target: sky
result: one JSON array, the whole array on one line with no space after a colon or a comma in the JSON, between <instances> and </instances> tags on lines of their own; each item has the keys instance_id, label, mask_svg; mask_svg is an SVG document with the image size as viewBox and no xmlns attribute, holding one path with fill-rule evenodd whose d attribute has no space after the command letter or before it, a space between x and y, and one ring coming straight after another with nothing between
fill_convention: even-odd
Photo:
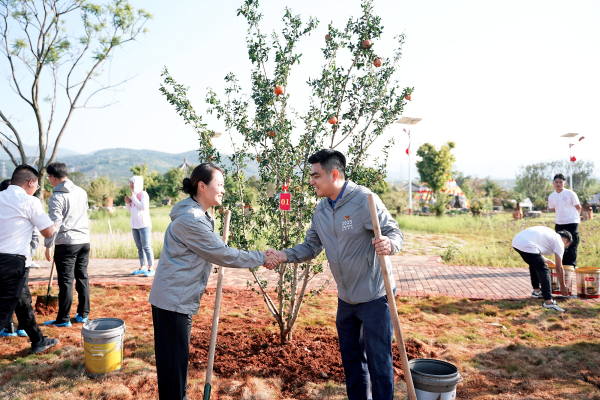
<instances>
[{"instance_id":1,"label":"sky","mask_svg":"<svg viewBox=\"0 0 600 400\"><path fill-rule=\"evenodd\" d=\"M397 76L402 87L416 87L403 115L423 118L420 123L412 127L413 149L426 142L439 146L448 141L455 141L456 168L466 174L512 180L523 164L568 158L568 140L559 136L572 131L586 137L571 149L577 159L596 161L595 155L600 147L600 121L596 116L600 101L600 1L505 1L499 2L462 0L418 1L390 1L374 0L375 12L382 17L384 36L375 46L381 54L392 56L395 35L405 33L406 40ZM61 143L62 147L84 154L106 148L119 147L156 150L177 153L197 148L197 136L159 92L161 69L166 66L175 80L190 87L189 98L211 128L219 132L224 125L213 116L206 116L204 98L209 87L222 95L225 75L231 71L237 75L244 90L249 93L251 64L247 56L245 39L247 27L244 18L235 15L241 1L178 1L132 0L134 7L142 7L155 16L147 25L149 32L116 52L103 77L113 83L133 77L116 92L97 97L95 106L118 100L115 105L106 108L77 110ZM310 93L305 82L318 74L323 62L321 49L329 22L341 28L350 16L359 17L360 1L303 1L261 1L262 29L267 31L280 30L284 6L288 5L295 14L319 18L320 24L314 34L301 42L302 63L293 72L287 91L295 108L300 111L307 106ZM5 78L9 70L3 59L0 63L0 110L11 116L28 144L37 142L32 111L12 93ZM390 179L407 179L409 161L405 151L409 141L400 124L393 124L378 143L379 147L392 136L397 140L388 164ZM214 141L217 147L226 153L231 146L226 135ZM413 156L411 172L416 174Z\"/></svg>"}]
</instances>

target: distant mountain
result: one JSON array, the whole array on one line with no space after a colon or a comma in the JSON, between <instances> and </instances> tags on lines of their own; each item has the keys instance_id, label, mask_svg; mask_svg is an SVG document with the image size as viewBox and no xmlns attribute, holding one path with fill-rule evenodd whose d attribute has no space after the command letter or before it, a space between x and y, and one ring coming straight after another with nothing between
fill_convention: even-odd
<instances>
[{"instance_id":1,"label":"distant mountain","mask_svg":"<svg viewBox=\"0 0 600 400\"><path fill-rule=\"evenodd\" d=\"M29 162L34 161L39 153L39 146L29 145L24 145L25 152ZM79 155L80 153L67 149L59 148L57 154L58 157L66 157L74 155ZM9 143L9 149L15 158L20 161L19 153L17 149ZM0 148L0 161L5 160L10 160L9 156L4 149ZM49 148L48 154L52 153L53 148Z\"/></svg>"},{"instance_id":2,"label":"distant mountain","mask_svg":"<svg viewBox=\"0 0 600 400\"><path fill-rule=\"evenodd\" d=\"M150 150L140 150L121 148L106 149L83 155L79 154L74 155L58 156L57 161L66 163L70 171L82 172L89 180L101 176L106 176L119 184L131 176L130 167L147 163L150 169L163 173L174 167L178 167L187 159L188 163L195 165L199 163L197 150L174 154ZM249 175L258 175L258 167L256 163L250 163L245 171ZM12 162L5 161L6 176L10 176L14 168ZM229 167L230 163L224 158L223 165ZM0 162L0 175L4 176L2 169L2 162Z\"/></svg>"},{"instance_id":3,"label":"distant mountain","mask_svg":"<svg viewBox=\"0 0 600 400\"><path fill-rule=\"evenodd\" d=\"M190 164L198 164L198 154L195 150L177 154L167 153L150 150L138 150L121 148L100 150L86 155L78 155L63 157L57 157L57 161L65 162L71 171L83 172L88 178L92 179L98 176L109 176L111 180L119 182L124 180L131 176L130 168L133 166L147 163L150 169L163 173L173 167L181 165L186 157Z\"/></svg>"}]
</instances>

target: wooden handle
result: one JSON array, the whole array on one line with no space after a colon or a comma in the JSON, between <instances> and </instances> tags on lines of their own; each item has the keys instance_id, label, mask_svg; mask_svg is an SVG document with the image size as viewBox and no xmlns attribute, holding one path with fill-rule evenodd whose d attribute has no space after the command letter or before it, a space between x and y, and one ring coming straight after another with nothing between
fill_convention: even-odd
<instances>
[{"instance_id":1,"label":"wooden handle","mask_svg":"<svg viewBox=\"0 0 600 400\"><path fill-rule=\"evenodd\" d=\"M389 257L386 255L379 255L379 259L385 286L392 320L403 367L405 379L407 386L408 395L410 400L417 400L405 346L403 338L395 300L388 269L388 265L390 265ZM382 237L375 201L374 194L370 193L368 197L369 204L375 238Z\"/></svg>"},{"instance_id":2,"label":"wooden handle","mask_svg":"<svg viewBox=\"0 0 600 400\"><path fill-rule=\"evenodd\" d=\"M221 265L218 269L218 278L213 318L209 348L208 360L206 374L206 385L211 385L216 343L218 328L222 291L224 275L224 269ZM227 243L229 234L230 212L228 209L224 214L223 237L223 241Z\"/></svg>"},{"instance_id":3,"label":"wooden handle","mask_svg":"<svg viewBox=\"0 0 600 400\"><path fill-rule=\"evenodd\" d=\"M55 263L55 260L53 256L51 267L51 272L48 284L47 291L47 297L49 297L51 289L51 287L53 279Z\"/></svg>"}]
</instances>

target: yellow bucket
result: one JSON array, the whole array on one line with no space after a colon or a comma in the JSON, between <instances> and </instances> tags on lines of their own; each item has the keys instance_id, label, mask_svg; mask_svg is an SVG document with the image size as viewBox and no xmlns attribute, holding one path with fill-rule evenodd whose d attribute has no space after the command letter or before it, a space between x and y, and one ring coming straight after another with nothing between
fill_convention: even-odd
<instances>
[{"instance_id":1,"label":"yellow bucket","mask_svg":"<svg viewBox=\"0 0 600 400\"><path fill-rule=\"evenodd\" d=\"M115 318L99 318L86 322L83 326L81 332L85 356L85 362L88 375L92 378L100 377L108 373L122 370L123 352L123 342L126 329L125 323L123 320Z\"/></svg>"},{"instance_id":2,"label":"yellow bucket","mask_svg":"<svg viewBox=\"0 0 600 400\"><path fill-rule=\"evenodd\" d=\"M572 285L574 281L575 275L575 267L567 265L563 265L563 269L564 277L566 284L568 295L571 296L572 294ZM549 265L548 267L550 270L551 276L552 294L561 294L561 284L558 280L556 269L556 265Z\"/></svg>"}]
</instances>

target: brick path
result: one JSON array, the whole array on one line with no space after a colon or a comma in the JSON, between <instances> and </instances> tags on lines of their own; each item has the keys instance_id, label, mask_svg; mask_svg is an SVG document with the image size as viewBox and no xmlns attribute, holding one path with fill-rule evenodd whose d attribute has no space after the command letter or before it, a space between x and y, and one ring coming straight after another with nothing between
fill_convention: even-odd
<instances>
[{"instance_id":1,"label":"brick path","mask_svg":"<svg viewBox=\"0 0 600 400\"><path fill-rule=\"evenodd\" d=\"M528 268L504 268L447 266L438 262L439 256L396 256L391 257L393 273L396 281L396 295L413 297L417 296L440 295L459 298L480 299L518 299L529 298L531 290ZM131 272L139 267L138 260L120 259L91 259L88 269L91 284L106 284L152 285L153 277L132 276ZM247 287L247 281L254 281L253 276L248 270L226 268L224 285L231 287ZM42 268L30 270L29 285L47 285L50 271L50 263L46 261L37 261ZM316 276L309 284L309 289L313 289L325 284L329 278L331 282L327 287L327 291L336 291L336 285L327 266L323 274ZM278 273L260 268L258 274L270 281L277 281ZM208 282L208 287L216 287L217 277L212 272ZM600 299L591 299L585 301L600 302ZM577 289L573 287L573 294ZM53 282L56 286L56 277ZM155 265L159 264L157 259Z\"/></svg>"}]
</instances>

